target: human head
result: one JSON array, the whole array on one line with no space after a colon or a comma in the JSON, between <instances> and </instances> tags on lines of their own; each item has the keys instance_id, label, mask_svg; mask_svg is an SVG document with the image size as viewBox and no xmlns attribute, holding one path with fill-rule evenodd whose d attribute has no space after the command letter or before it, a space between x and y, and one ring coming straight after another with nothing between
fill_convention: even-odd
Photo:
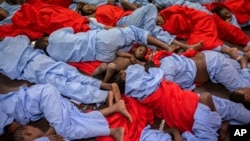
<instances>
[{"instance_id":1,"label":"human head","mask_svg":"<svg viewBox=\"0 0 250 141\"><path fill-rule=\"evenodd\" d=\"M0 8L0 21L1 21L8 17L9 14L7 10L6 10L1 7Z\"/></svg>"},{"instance_id":2,"label":"human head","mask_svg":"<svg viewBox=\"0 0 250 141\"><path fill-rule=\"evenodd\" d=\"M226 8L221 6L216 6L218 7L214 7L212 10L212 12L217 14L220 18L226 21L227 20L229 20L229 22L232 18L232 14L230 10Z\"/></svg>"},{"instance_id":3,"label":"human head","mask_svg":"<svg viewBox=\"0 0 250 141\"><path fill-rule=\"evenodd\" d=\"M122 70L117 73L116 74L114 78L114 83L118 83L117 84L119 88L121 93L124 93L125 91L125 86L126 74L125 70Z\"/></svg>"},{"instance_id":4,"label":"human head","mask_svg":"<svg viewBox=\"0 0 250 141\"><path fill-rule=\"evenodd\" d=\"M78 12L79 10L81 14L85 16L88 16L94 14L96 10L96 6L93 4L83 3L79 3L77 8L78 10Z\"/></svg>"},{"instance_id":5,"label":"human head","mask_svg":"<svg viewBox=\"0 0 250 141\"><path fill-rule=\"evenodd\" d=\"M14 132L9 134L6 138L5 140L8 141L31 141L35 140L35 139L43 136L44 135L43 131L38 128L28 125L26 126L21 126L17 128Z\"/></svg>"},{"instance_id":6,"label":"human head","mask_svg":"<svg viewBox=\"0 0 250 141\"><path fill-rule=\"evenodd\" d=\"M48 45L48 37L43 37L39 39L35 42L34 48L37 49L46 50L46 49Z\"/></svg>"},{"instance_id":7,"label":"human head","mask_svg":"<svg viewBox=\"0 0 250 141\"><path fill-rule=\"evenodd\" d=\"M250 88L242 88L235 90L232 94L233 97L239 99L237 100L241 100L243 102L250 102Z\"/></svg>"},{"instance_id":8,"label":"human head","mask_svg":"<svg viewBox=\"0 0 250 141\"><path fill-rule=\"evenodd\" d=\"M133 48L133 55L134 55L136 59L141 60L143 60L145 55L146 55L147 51L147 47L143 45L138 45L137 47Z\"/></svg>"},{"instance_id":9,"label":"human head","mask_svg":"<svg viewBox=\"0 0 250 141\"><path fill-rule=\"evenodd\" d=\"M165 21L162 15L158 14L156 24L159 26L161 26L165 24Z\"/></svg>"}]
</instances>

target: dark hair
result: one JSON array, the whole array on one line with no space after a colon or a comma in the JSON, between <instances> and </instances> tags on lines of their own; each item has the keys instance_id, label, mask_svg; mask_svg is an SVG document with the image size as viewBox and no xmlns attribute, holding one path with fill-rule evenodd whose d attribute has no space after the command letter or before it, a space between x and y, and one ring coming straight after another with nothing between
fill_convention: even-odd
<instances>
[{"instance_id":1,"label":"dark hair","mask_svg":"<svg viewBox=\"0 0 250 141\"><path fill-rule=\"evenodd\" d=\"M83 10L82 12L82 7L83 7L89 3L79 2L77 5L77 12L82 15L84 16L88 16L89 14L84 12Z\"/></svg>"},{"instance_id":2,"label":"dark hair","mask_svg":"<svg viewBox=\"0 0 250 141\"><path fill-rule=\"evenodd\" d=\"M125 80L123 80L120 78L120 74L118 73L116 73L113 78L112 81L112 82L117 83L118 86L121 93L125 93Z\"/></svg>"},{"instance_id":3,"label":"dark hair","mask_svg":"<svg viewBox=\"0 0 250 141\"><path fill-rule=\"evenodd\" d=\"M39 49L43 50L46 54L46 55L50 56L49 55L46 50L46 49L48 45L48 37L43 37L37 40L36 41L34 47L35 49Z\"/></svg>"},{"instance_id":4,"label":"dark hair","mask_svg":"<svg viewBox=\"0 0 250 141\"><path fill-rule=\"evenodd\" d=\"M232 92L230 95L229 99L234 102L238 103L242 103L246 109L247 108L249 111L250 109L250 102L246 102L243 94L240 94L236 92Z\"/></svg>"},{"instance_id":5,"label":"dark hair","mask_svg":"<svg viewBox=\"0 0 250 141\"><path fill-rule=\"evenodd\" d=\"M139 47L144 47L147 51L148 49L149 48L145 45L141 44L137 44L134 48L135 49L131 52L135 57L135 50ZM143 58L135 58L141 61L146 62L146 60L143 56ZM144 54L144 56L145 56L145 55Z\"/></svg>"},{"instance_id":6,"label":"dark hair","mask_svg":"<svg viewBox=\"0 0 250 141\"><path fill-rule=\"evenodd\" d=\"M0 15L0 21L1 21L7 18L8 17L4 15ZM2 7L0 7L0 10L4 10L3 11L8 13L8 11Z\"/></svg>"},{"instance_id":7,"label":"dark hair","mask_svg":"<svg viewBox=\"0 0 250 141\"><path fill-rule=\"evenodd\" d=\"M18 127L14 132L11 132L7 133L4 139L4 141L24 141L24 139L22 135L22 133L25 129L24 126L22 126Z\"/></svg>"},{"instance_id":8,"label":"dark hair","mask_svg":"<svg viewBox=\"0 0 250 141\"><path fill-rule=\"evenodd\" d=\"M211 12L216 14L220 17L222 18L220 13L223 9L227 9L225 7L219 6L215 6L211 11Z\"/></svg>"},{"instance_id":9,"label":"dark hair","mask_svg":"<svg viewBox=\"0 0 250 141\"><path fill-rule=\"evenodd\" d=\"M146 64L144 66L147 73L149 69L149 68L156 67L158 67L153 63L155 62L150 61L146 62Z\"/></svg>"}]
</instances>

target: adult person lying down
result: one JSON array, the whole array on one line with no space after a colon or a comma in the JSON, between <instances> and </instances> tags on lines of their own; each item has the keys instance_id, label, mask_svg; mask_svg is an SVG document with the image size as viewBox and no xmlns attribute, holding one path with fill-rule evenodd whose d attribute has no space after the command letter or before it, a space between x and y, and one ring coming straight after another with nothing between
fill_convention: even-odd
<instances>
[{"instance_id":1,"label":"adult person lying down","mask_svg":"<svg viewBox=\"0 0 250 141\"><path fill-rule=\"evenodd\" d=\"M206 82L210 79L214 83L220 83L226 87L231 93L237 93L244 89L242 97L244 97L241 102L250 102L250 72L248 67L249 65L248 61L249 57L245 54L241 59L239 63L232 59L227 58L220 53L213 51L203 51L197 54L193 57L188 58L182 55L174 54L162 51L151 52L149 56L149 60L153 61L154 66L157 66L162 69L164 73L164 77L166 80L175 82L180 85L183 89L194 90L195 86L195 83L202 83Z\"/></svg>"},{"instance_id":2,"label":"adult person lying down","mask_svg":"<svg viewBox=\"0 0 250 141\"><path fill-rule=\"evenodd\" d=\"M96 60L104 62L110 62L116 57L116 53L121 50L122 51L128 52L131 48L133 44L138 42L144 44L144 45L148 44L157 46L159 49L163 49L168 51L172 51L172 47L167 44L150 35L148 31L138 28L134 26L130 26L123 28L113 28L109 30L91 30L87 32L83 32L75 33L72 28L63 28L58 30L54 32L48 37L43 38L35 43L35 48L41 49L45 51L50 57L57 61L70 62L97 61Z\"/></svg>"},{"instance_id":3,"label":"adult person lying down","mask_svg":"<svg viewBox=\"0 0 250 141\"><path fill-rule=\"evenodd\" d=\"M105 83L96 79L86 76L77 71L75 68L63 62L57 62L52 59L46 55L41 50L35 49L30 45L30 40L24 35L13 37L7 37L0 41L0 72L11 79L26 80L32 83L41 84L50 84L54 86L59 90L62 95L86 104L91 103L103 103L107 99L111 98L109 101L112 106L113 99L117 102L120 98L119 96L120 92L116 84Z\"/></svg>"},{"instance_id":4,"label":"adult person lying down","mask_svg":"<svg viewBox=\"0 0 250 141\"><path fill-rule=\"evenodd\" d=\"M182 132L182 136L184 140L191 141L218 141L218 134L217 132L221 125L221 120L229 120L230 124L234 124L238 125L247 124L250 122L250 111L245 108L241 103L235 103L226 99L221 98L213 96L209 93L204 93L198 94L194 92L181 89L176 83L170 81L164 80L164 72L159 68L149 68L147 72L143 66L137 64L128 67L125 71L120 72L117 77L117 83L125 93L125 95L135 98L143 104L148 106L148 108L153 110L155 115L156 116L161 119L165 119L166 123L170 128L175 127Z\"/></svg>"}]
</instances>

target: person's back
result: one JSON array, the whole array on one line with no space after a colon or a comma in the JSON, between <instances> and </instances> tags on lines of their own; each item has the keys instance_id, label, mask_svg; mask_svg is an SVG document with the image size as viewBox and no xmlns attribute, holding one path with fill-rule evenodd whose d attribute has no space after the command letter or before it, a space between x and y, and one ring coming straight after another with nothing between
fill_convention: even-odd
<instances>
[{"instance_id":1,"label":"person's back","mask_svg":"<svg viewBox=\"0 0 250 141\"><path fill-rule=\"evenodd\" d=\"M91 30L87 32L80 32L75 34L72 28L63 28L51 33L48 39L48 45L46 50L50 57L57 61L69 62L90 61L95 60L96 48L96 39L97 33L100 31L96 30Z\"/></svg>"},{"instance_id":2,"label":"person's back","mask_svg":"<svg viewBox=\"0 0 250 141\"><path fill-rule=\"evenodd\" d=\"M46 84L48 83L57 87L62 94L63 95L85 103L96 103L103 102L107 99L108 91L100 90L101 87L108 90L113 90L115 87L108 87L112 84L103 83L98 80L84 75L80 73L74 68L62 62L56 62L46 55L41 51L33 48L29 43L29 39L25 36L19 36L15 37L9 37L0 42L0 52L1 56L0 63L0 72L12 79L20 79L29 81L32 83ZM17 47L18 50L12 50L13 46Z\"/></svg>"}]
</instances>

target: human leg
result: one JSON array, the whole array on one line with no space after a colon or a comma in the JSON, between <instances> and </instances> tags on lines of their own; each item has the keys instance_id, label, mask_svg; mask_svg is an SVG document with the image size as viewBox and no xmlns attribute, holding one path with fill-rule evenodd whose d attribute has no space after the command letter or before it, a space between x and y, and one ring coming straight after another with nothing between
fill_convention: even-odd
<instances>
[{"instance_id":1,"label":"human leg","mask_svg":"<svg viewBox=\"0 0 250 141\"><path fill-rule=\"evenodd\" d=\"M230 101L226 99L221 98L214 96L212 96L213 101L215 105L216 110L222 118L224 120L229 120L230 122L230 124L235 124L237 125L246 124L250 123L250 111L245 108L241 103L237 103Z\"/></svg>"},{"instance_id":2,"label":"human leg","mask_svg":"<svg viewBox=\"0 0 250 141\"><path fill-rule=\"evenodd\" d=\"M103 82L108 82L111 78L115 72L116 70L116 64L112 63L109 63L107 67L107 69Z\"/></svg>"},{"instance_id":3,"label":"human leg","mask_svg":"<svg viewBox=\"0 0 250 141\"><path fill-rule=\"evenodd\" d=\"M112 136L113 137L115 141L123 141L124 132L124 128L120 127L118 128L110 128L110 136Z\"/></svg>"},{"instance_id":4,"label":"human leg","mask_svg":"<svg viewBox=\"0 0 250 141\"><path fill-rule=\"evenodd\" d=\"M91 103L98 103L103 102L106 100L108 92L103 90L100 90L101 81L81 74L73 67L72 67L65 63L61 62L56 62L49 57L43 54L39 54L32 58L26 66L22 74L18 79L27 80L34 83L46 84L50 84L56 87L61 93L63 95L86 104Z\"/></svg>"},{"instance_id":5,"label":"human leg","mask_svg":"<svg viewBox=\"0 0 250 141\"><path fill-rule=\"evenodd\" d=\"M118 21L117 26L128 25L134 25L137 27L141 28L150 32L152 36L153 36L162 41L170 45L174 39L175 37L162 29L161 27L156 25L156 20L158 12L156 7L152 4L148 4L144 6L137 9L130 15L122 18Z\"/></svg>"},{"instance_id":6,"label":"human leg","mask_svg":"<svg viewBox=\"0 0 250 141\"><path fill-rule=\"evenodd\" d=\"M105 63L103 63L99 65L94 71L91 75L93 77L97 76L103 73L107 70L107 65L109 64Z\"/></svg>"},{"instance_id":7,"label":"human leg","mask_svg":"<svg viewBox=\"0 0 250 141\"><path fill-rule=\"evenodd\" d=\"M187 141L216 141L218 140L218 136L217 131L219 130L221 123L221 118L219 114L217 112L213 111L207 106L201 103L199 103L195 112L194 117L194 123L192 129L193 129L193 133L187 132L187 131L182 134L182 137Z\"/></svg>"},{"instance_id":8,"label":"human leg","mask_svg":"<svg viewBox=\"0 0 250 141\"><path fill-rule=\"evenodd\" d=\"M250 81L244 76L236 69L234 67L231 63L228 58L226 58L221 54L217 52L211 51L203 51L204 54L206 59L207 72L208 72L210 79L213 83L220 83L226 87L230 92L232 92L240 88L250 87L249 86Z\"/></svg>"},{"instance_id":9,"label":"human leg","mask_svg":"<svg viewBox=\"0 0 250 141\"><path fill-rule=\"evenodd\" d=\"M105 116L107 116L111 114L116 112L120 113L126 117L126 119L127 117L129 121L132 122L132 118L130 114L128 112L126 108L125 103L123 100L121 100L119 101L110 107L105 108L100 110L101 113Z\"/></svg>"},{"instance_id":10,"label":"human leg","mask_svg":"<svg viewBox=\"0 0 250 141\"><path fill-rule=\"evenodd\" d=\"M150 126L148 126L144 128L141 134L140 139L139 141L147 141L151 140L164 141L172 141L172 137L169 135L171 134L165 133L164 132L160 130L150 129Z\"/></svg>"}]
</instances>

